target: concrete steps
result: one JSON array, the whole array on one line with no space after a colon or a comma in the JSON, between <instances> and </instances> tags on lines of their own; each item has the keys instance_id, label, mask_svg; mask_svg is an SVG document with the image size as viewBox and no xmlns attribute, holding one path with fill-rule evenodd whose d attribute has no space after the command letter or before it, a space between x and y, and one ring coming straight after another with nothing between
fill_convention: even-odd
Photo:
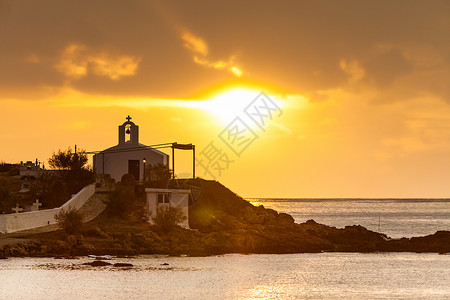
<instances>
[{"instance_id":1,"label":"concrete steps","mask_svg":"<svg viewBox=\"0 0 450 300\"><path fill-rule=\"evenodd\" d=\"M83 221L88 222L92 220L96 217L102 212L103 212L106 207L105 203L104 205L104 200L108 199L108 195L103 193L96 193L91 197L90 197L88 201L78 210L83 216L84 217Z\"/></svg>"}]
</instances>

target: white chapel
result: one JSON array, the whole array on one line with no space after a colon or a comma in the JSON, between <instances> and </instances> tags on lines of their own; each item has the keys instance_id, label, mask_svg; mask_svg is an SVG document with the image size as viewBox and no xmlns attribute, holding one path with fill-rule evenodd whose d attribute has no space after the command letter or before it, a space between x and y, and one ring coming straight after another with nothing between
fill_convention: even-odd
<instances>
[{"instance_id":1,"label":"white chapel","mask_svg":"<svg viewBox=\"0 0 450 300\"><path fill-rule=\"evenodd\" d=\"M104 150L94 155L93 160L94 168L97 174L109 174L111 178L120 181L123 175L128 173L133 175L136 181L142 181L144 173L144 166L155 165L160 163L168 165L169 161L169 156L166 154L149 146L144 145L139 143L139 127L132 122L130 116L127 116L127 121L118 127L118 145L112 147Z\"/></svg>"}]
</instances>

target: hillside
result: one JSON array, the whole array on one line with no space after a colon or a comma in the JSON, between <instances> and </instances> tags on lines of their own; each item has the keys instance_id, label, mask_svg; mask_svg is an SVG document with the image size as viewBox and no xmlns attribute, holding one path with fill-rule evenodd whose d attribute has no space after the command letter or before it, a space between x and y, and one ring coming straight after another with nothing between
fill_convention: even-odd
<instances>
[{"instance_id":1,"label":"hillside","mask_svg":"<svg viewBox=\"0 0 450 300\"><path fill-rule=\"evenodd\" d=\"M296 224L290 215L262 207L256 207L243 199L218 182L195 179L183 183L200 188L201 192L199 199L190 209L190 225L194 230L188 230L177 228L167 233L161 232L154 226L125 217L111 217L105 212L91 222L85 224L79 235L69 237L62 231L21 236L31 241L15 245L6 245L0 249L0 256L48 256L59 255L65 256L95 254L126 255L151 254L192 255L210 255L228 253L296 253L329 251L348 252L374 252L401 251L450 253L450 232L438 232L432 236L395 240L390 240L385 235L370 231L360 226L350 226L340 229L319 224L311 220L301 224Z\"/></svg>"}]
</instances>

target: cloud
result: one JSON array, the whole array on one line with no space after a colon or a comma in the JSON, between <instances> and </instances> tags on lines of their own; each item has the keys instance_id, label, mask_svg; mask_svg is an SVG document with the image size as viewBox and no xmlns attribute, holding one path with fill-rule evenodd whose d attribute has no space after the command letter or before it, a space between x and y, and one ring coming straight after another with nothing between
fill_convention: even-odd
<instances>
[{"instance_id":1,"label":"cloud","mask_svg":"<svg viewBox=\"0 0 450 300\"><path fill-rule=\"evenodd\" d=\"M59 62L55 66L56 69L70 79L77 79L86 76L90 73L100 76L106 77L112 80L119 80L123 77L131 76L135 75L141 59L132 56L120 55L113 55L106 52L97 52L89 50L87 46L78 44L70 44L65 49L62 54Z\"/></svg>"},{"instance_id":2,"label":"cloud","mask_svg":"<svg viewBox=\"0 0 450 300\"><path fill-rule=\"evenodd\" d=\"M350 84L354 84L361 80L365 75L365 71L357 61L355 60L348 61L344 59L342 59L339 64L341 69L349 76L348 81Z\"/></svg>"},{"instance_id":3,"label":"cloud","mask_svg":"<svg viewBox=\"0 0 450 300\"><path fill-rule=\"evenodd\" d=\"M208 54L208 47L204 40L194 35L188 31L184 29L181 35L182 40L185 42L184 45L187 49L191 50L194 54L198 54L202 56L207 56Z\"/></svg>"},{"instance_id":4,"label":"cloud","mask_svg":"<svg viewBox=\"0 0 450 300\"><path fill-rule=\"evenodd\" d=\"M189 31L184 28L181 32L181 38L184 42L184 47L188 49L192 52L193 56L193 61L198 64L211 68L222 70L226 69L238 77L242 77L243 73L242 69L237 66L234 61L236 56L232 56L227 60L211 60L209 57L209 51L208 46L205 41L201 38L193 34Z\"/></svg>"},{"instance_id":5,"label":"cloud","mask_svg":"<svg viewBox=\"0 0 450 300\"><path fill-rule=\"evenodd\" d=\"M321 91L341 89L366 97L368 89L373 94L374 102L408 101L419 94L430 94L450 102L449 76L450 72L447 38L450 34L449 6L446 2L435 0L361 1L349 0L344 3L326 0L308 1L294 1L282 0L275 5L269 0L227 1L219 5L214 1L151 1L129 0L127 5L117 0L109 0L107 8L101 0L84 1L22 0L0 5L0 29L0 40L9 41L0 47L0 98L35 99L39 95L68 86L84 94L129 97L194 98L216 87L222 87L228 83L247 83L266 86L289 94L320 95Z\"/></svg>"}]
</instances>

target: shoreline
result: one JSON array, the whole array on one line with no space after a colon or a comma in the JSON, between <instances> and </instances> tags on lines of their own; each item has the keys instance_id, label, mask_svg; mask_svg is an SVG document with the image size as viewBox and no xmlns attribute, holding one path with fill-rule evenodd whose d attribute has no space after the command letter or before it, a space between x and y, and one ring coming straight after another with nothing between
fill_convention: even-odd
<instances>
[{"instance_id":1,"label":"shoreline","mask_svg":"<svg viewBox=\"0 0 450 300\"><path fill-rule=\"evenodd\" d=\"M34 230L0 235L0 257L39 257L101 255L128 256L154 254L171 255L206 256L236 253L249 254L283 254L306 253L339 252L371 253L386 252L450 253L450 231L438 231L431 235L407 238L391 239L384 234L375 232L358 225L337 228L317 223L312 220L301 223L295 223L291 215L266 208L262 205L256 207L217 182L200 179L192 179L189 183L202 189L201 199L189 209L189 224L193 231L177 227L167 233L145 222L133 220L126 217L113 217L104 212L93 220L83 225L79 233L70 236L61 231ZM6 243L7 238L17 239Z\"/></svg>"}]
</instances>

